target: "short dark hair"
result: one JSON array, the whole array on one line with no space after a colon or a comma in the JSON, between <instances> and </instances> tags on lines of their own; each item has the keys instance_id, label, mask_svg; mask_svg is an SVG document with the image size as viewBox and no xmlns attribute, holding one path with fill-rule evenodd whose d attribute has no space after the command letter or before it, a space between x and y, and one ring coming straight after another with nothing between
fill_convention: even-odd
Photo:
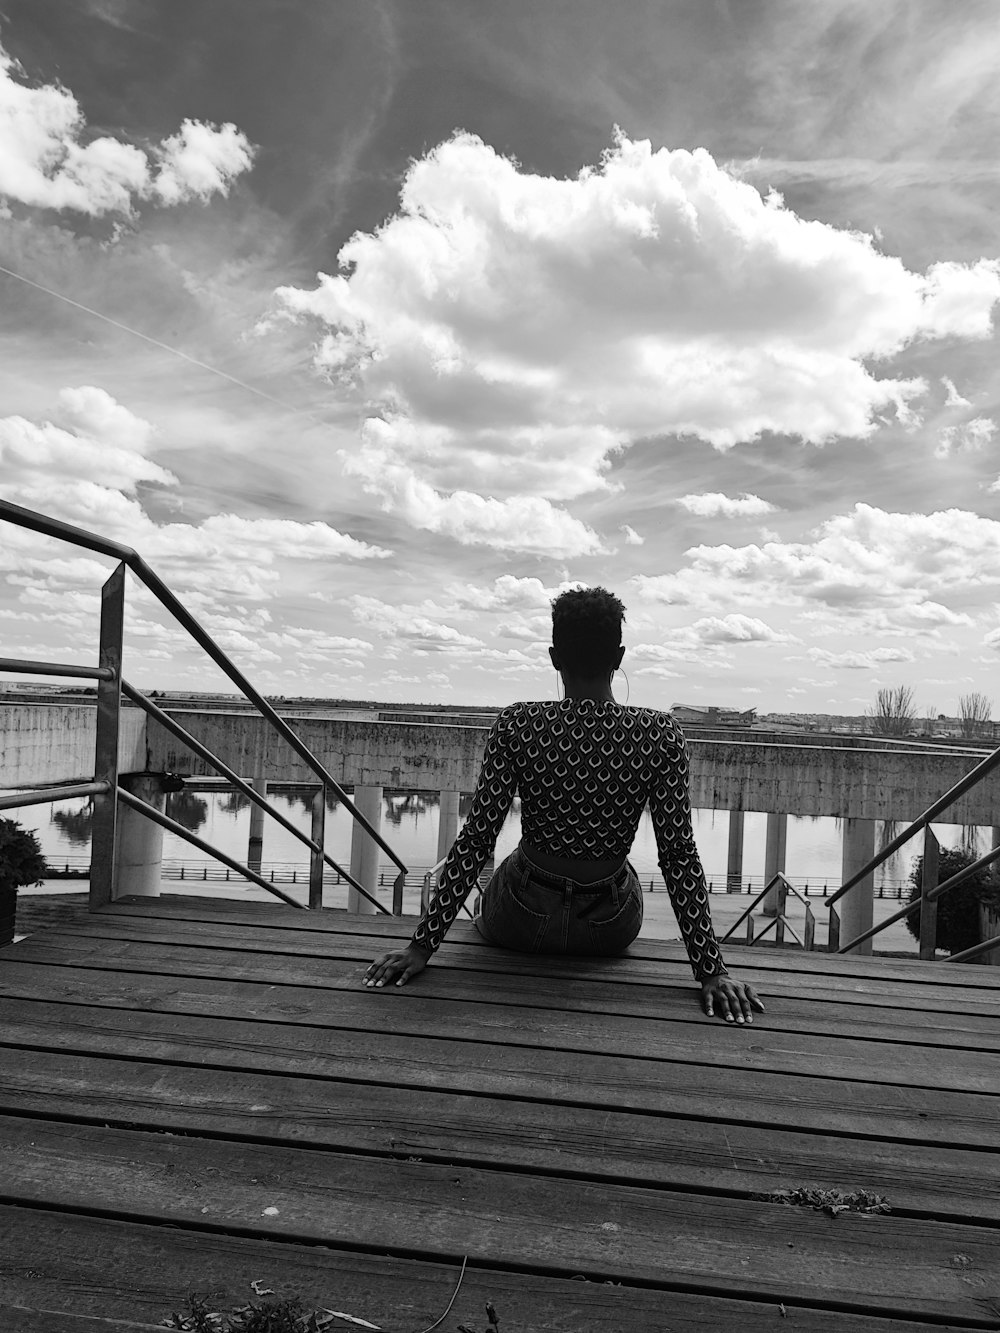
<instances>
[{"instance_id":1,"label":"short dark hair","mask_svg":"<svg viewBox=\"0 0 1000 1333\"><path fill-rule=\"evenodd\" d=\"M563 669L571 675L585 678L598 676L614 668L621 643L621 630L626 608L616 596L603 587L591 587L564 591L552 601L552 640Z\"/></svg>"}]
</instances>

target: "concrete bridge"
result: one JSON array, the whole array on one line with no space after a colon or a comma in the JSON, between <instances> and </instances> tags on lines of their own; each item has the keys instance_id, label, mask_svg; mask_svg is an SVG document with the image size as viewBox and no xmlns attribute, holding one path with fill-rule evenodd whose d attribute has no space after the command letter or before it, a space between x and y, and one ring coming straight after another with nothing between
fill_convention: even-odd
<instances>
[{"instance_id":1,"label":"concrete bridge","mask_svg":"<svg viewBox=\"0 0 1000 1333\"><path fill-rule=\"evenodd\" d=\"M743 738L689 738L692 806L730 812L728 882L737 890L742 884L743 812L767 813L766 879L784 866L787 815L830 816L844 820L843 869L845 878L873 856L876 820L911 822L981 760L981 752L854 737L824 737L821 743L758 737L752 733ZM343 786L353 789L355 802L374 825L380 820L383 787L440 793L439 856L444 854L457 832L460 794L475 788L487 733L484 727L295 716L288 722ZM95 709L85 704L0 704L0 785L9 788L91 777L93 770ZM258 714L172 709L171 716L249 782L315 784L315 776ZM122 716L120 767L124 774L214 776L214 769L194 756L164 728L137 709L125 707ZM993 774L960 799L947 814L949 822L995 827L995 843L999 841L1000 775ZM870 925L871 884L863 882L844 899L844 930ZM360 846L351 860L363 868L363 882L376 871L375 859ZM375 850L362 832L360 841Z\"/></svg>"}]
</instances>

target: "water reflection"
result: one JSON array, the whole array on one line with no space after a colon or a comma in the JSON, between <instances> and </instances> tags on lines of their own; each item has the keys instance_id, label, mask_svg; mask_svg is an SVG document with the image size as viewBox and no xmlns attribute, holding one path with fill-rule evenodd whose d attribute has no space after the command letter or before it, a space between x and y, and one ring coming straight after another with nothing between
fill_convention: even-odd
<instances>
[{"instance_id":1,"label":"water reflection","mask_svg":"<svg viewBox=\"0 0 1000 1333\"><path fill-rule=\"evenodd\" d=\"M84 807L70 811L52 808L50 819L59 831L61 838L73 848L82 847L89 849L92 831L93 813L93 803L89 801Z\"/></svg>"},{"instance_id":2,"label":"water reflection","mask_svg":"<svg viewBox=\"0 0 1000 1333\"><path fill-rule=\"evenodd\" d=\"M401 826L405 818L411 818L416 822L422 817L438 810L440 799L437 793L387 791L385 795L384 812L387 822L397 828Z\"/></svg>"},{"instance_id":3,"label":"water reflection","mask_svg":"<svg viewBox=\"0 0 1000 1333\"><path fill-rule=\"evenodd\" d=\"M185 789L179 792L169 793L166 797L165 811L168 816L192 832L197 832L206 823L208 816L208 803L193 792Z\"/></svg>"}]
</instances>

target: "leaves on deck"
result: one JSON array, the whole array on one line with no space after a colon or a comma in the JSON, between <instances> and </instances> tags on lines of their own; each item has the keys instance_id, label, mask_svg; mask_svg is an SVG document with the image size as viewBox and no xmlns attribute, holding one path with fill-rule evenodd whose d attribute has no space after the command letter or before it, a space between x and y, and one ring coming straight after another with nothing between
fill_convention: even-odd
<instances>
[{"instance_id":1,"label":"leaves on deck","mask_svg":"<svg viewBox=\"0 0 1000 1333\"><path fill-rule=\"evenodd\" d=\"M812 1207L834 1217L845 1211L873 1214L889 1213L891 1208L886 1197L866 1189L862 1189L847 1193L834 1189L799 1187L793 1189L780 1189L764 1194L756 1194L752 1196L756 1200L791 1205Z\"/></svg>"}]
</instances>

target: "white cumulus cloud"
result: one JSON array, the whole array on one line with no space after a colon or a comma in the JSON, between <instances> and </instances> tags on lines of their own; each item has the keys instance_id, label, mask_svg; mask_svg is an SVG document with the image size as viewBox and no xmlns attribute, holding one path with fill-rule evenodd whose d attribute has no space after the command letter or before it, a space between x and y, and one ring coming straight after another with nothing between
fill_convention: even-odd
<instances>
[{"instance_id":1,"label":"white cumulus cloud","mask_svg":"<svg viewBox=\"0 0 1000 1333\"><path fill-rule=\"evenodd\" d=\"M787 641L788 636L778 632L759 618L734 613L721 617L707 617L694 622L691 628L702 642L715 643L762 642Z\"/></svg>"},{"instance_id":2,"label":"white cumulus cloud","mask_svg":"<svg viewBox=\"0 0 1000 1333\"><path fill-rule=\"evenodd\" d=\"M689 494L678 498L675 502L691 513L701 517L750 517L761 516L775 511L776 506L753 494L745 494L740 497L732 498L720 493Z\"/></svg>"},{"instance_id":3,"label":"white cumulus cloud","mask_svg":"<svg viewBox=\"0 0 1000 1333\"><path fill-rule=\"evenodd\" d=\"M229 513L211 515L199 523L155 521L144 507L142 485L176 486L176 477L147 456L157 439L154 427L95 385L63 390L57 397L53 421L34 422L17 415L0 419L0 497L136 548L179 594L199 610L209 611L271 599L280 590L279 560L328 562L380 560L391 556L390 550L358 540L320 521L244 517ZM0 567L13 580L21 579L28 599L35 600L47 589L69 580L99 586L93 561L67 565L65 550L17 528L5 527L0 553ZM63 600L60 608L63 615L70 604Z\"/></svg>"},{"instance_id":4,"label":"white cumulus cloud","mask_svg":"<svg viewBox=\"0 0 1000 1333\"><path fill-rule=\"evenodd\" d=\"M217 126L185 119L179 132L165 139L156 152L158 167L151 186L152 193L162 204L173 205L195 199L206 201L214 194L227 194L232 180L250 169L253 159L253 149L245 135L232 123Z\"/></svg>"},{"instance_id":5,"label":"white cumulus cloud","mask_svg":"<svg viewBox=\"0 0 1000 1333\"><path fill-rule=\"evenodd\" d=\"M597 550L596 538L559 505L608 486L611 457L635 439L694 435L722 450L773 430L819 444L844 436L868 437L888 410L912 420L909 401L926 390L924 380L877 377L872 369L917 340L941 337L986 338L1000 291L1000 263L937 263L921 275L876 250L869 237L801 217L719 166L707 151L657 149L620 133L600 163L567 180L529 173L470 133L457 133L409 167L397 213L372 234L357 234L341 249L339 274L320 274L315 289L280 288L275 296L281 313L317 319L325 329L315 357L325 375L358 391L371 411L361 453L344 461L387 506L408 520L463 541L520 548L536 518L558 538L553 556ZM511 502L541 496L530 513Z\"/></svg>"},{"instance_id":6,"label":"white cumulus cloud","mask_svg":"<svg viewBox=\"0 0 1000 1333\"><path fill-rule=\"evenodd\" d=\"M189 120L148 154L141 148L106 135L87 139L86 121L73 93L54 82L31 88L17 62L0 47L0 198L35 207L74 211L93 216L109 214L130 215L136 200L152 198L166 205L227 193L234 178L250 168L255 151L245 135L230 123L219 127Z\"/></svg>"},{"instance_id":7,"label":"white cumulus cloud","mask_svg":"<svg viewBox=\"0 0 1000 1333\"><path fill-rule=\"evenodd\" d=\"M635 577L632 581L642 599L672 605L716 605L721 600L744 600L749 593L762 602L783 604L817 602L833 608L886 608L903 610L933 600L945 605L957 592L1000 585L1000 522L968 511L953 509L926 514L890 512L858 503L851 512L825 520L811 540L800 542L771 541L737 547L726 544L696 546L685 552L685 566L671 574ZM932 622L936 615L929 610L924 619Z\"/></svg>"},{"instance_id":8,"label":"white cumulus cloud","mask_svg":"<svg viewBox=\"0 0 1000 1333\"><path fill-rule=\"evenodd\" d=\"M906 649L898 648L877 648L865 651L845 651L839 653L816 647L808 649L808 656L814 661L823 665L836 668L862 670L871 670L889 663L907 663L914 661L914 654Z\"/></svg>"},{"instance_id":9,"label":"white cumulus cloud","mask_svg":"<svg viewBox=\"0 0 1000 1333\"><path fill-rule=\"evenodd\" d=\"M971 406L970 401L962 396L957 389L953 381L947 377L942 377L941 382L946 390L946 395L945 406L950 408L955 407L961 408Z\"/></svg>"},{"instance_id":10,"label":"white cumulus cloud","mask_svg":"<svg viewBox=\"0 0 1000 1333\"><path fill-rule=\"evenodd\" d=\"M350 599L352 614L360 623L393 638L399 638L426 651L442 651L483 647L482 640L459 630L441 618L447 611L430 600L418 605L393 605L376 598L355 593Z\"/></svg>"},{"instance_id":11,"label":"white cumulus cloud","mask_svg":"<svg viewBox=\"0 0 1000 1333\"><path fill-rule=\"evenodd\" d=\"M991 418L977 417L960 424L944 427L940 433L939 439L934 451L934 456L941 459L958 452L979 452L991 441L997 430L996 424Z\"/></svg>"}]
</instances>

